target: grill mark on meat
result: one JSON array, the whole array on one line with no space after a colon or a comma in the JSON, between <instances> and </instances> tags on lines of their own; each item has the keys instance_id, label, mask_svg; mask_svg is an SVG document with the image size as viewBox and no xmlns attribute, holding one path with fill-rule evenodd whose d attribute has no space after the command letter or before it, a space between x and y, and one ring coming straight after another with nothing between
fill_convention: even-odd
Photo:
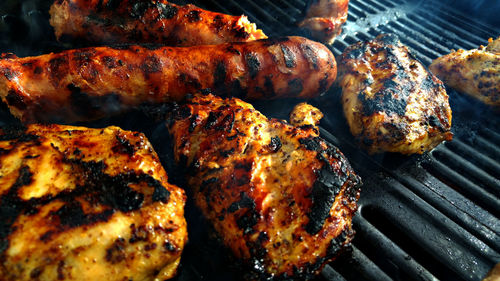
<instances>
[{"instance_id":1,"label":"grill mark on meat","mask_svg":"<svg viewBox=\"0 0 500 281\"><path fill-rule=\"evenodd\" d=\"M226 82L225 84L227 72L227 66L225 62L221 61L217 63L214 73L214 82L213 82L215 90L219 91L220 92L225 92L225 88Z\"/></svg>"},{"instance_id":2,"label":"grill mark on meat","mask_svg":"<svg viewBox=\"0 0 500 281\"><path fill-rule=\"evenodd\" d=\"M295 68L297 64L296 61L296 57L295 55L286 45L280 44L281 49L283 53L285 63L286 67L291 68Z\"/></svg>"},{"instance_id":3,"label":"grill mark on meat","mask_svg":"<svg viewBox=\"0 0 500 281\"><path fill-rule=\"evenodd\" d=\"M318 61L318 57L317 50L312 45L300 44L300 47L303 52L303 54L306 59L316 71L317 70L319 69Z\"/></svg>"},{"instance_id":4,"label":"grill mark on meat","mask_svg":"<svg viewBox=\"0 0 500 281\"><path fill-rule=\"evenodd\" d=\"M251 78L255 78L259 73L261 69L261 63L256 55L252 53L250 53L245 56L245 58L246 64L248 68L250 75Z\"/></svg>"},{"instance_id":5,"label":"grill mark on meat","mask_svg":"<svg viewBox=\"0 0 500 281\"><path fill-rule=\"evenodd\" d=\"M57 86L60 82L69 72L69 63L67 55L62 55L49 60L49 76L53 85Z\"/></svg>"}]
</instances>

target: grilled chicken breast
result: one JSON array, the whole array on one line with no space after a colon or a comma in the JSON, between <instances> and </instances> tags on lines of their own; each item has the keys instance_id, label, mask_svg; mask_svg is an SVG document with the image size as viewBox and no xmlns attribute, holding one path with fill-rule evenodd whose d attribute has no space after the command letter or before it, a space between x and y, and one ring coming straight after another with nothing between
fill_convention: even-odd
<instances>
[{"instance_id":1,"label":"grilled chicken breast","mask_svg":"<svg viewBox=\"0 0 500 281\"><path fill-rule=\"evenodd\" d=\"M465 93L489 105L500 107L500 37L495 40L489 38L489 43L487 47L481 46L477 49L467 51L462 49L435 59L428 68L447 85L460 92Z\"/></svg>"},{"instance_id":2,"label":"grilled chicken breast","mask_svg":"<svg viewBox=\"0 0 500 281\"><path fill-rule=\"evenodd\" d=\"M244 261L262 281L269 278L306 279L319 272L323 265L334 258L340 249L348 245L352 238L351 219L357 207L360 181L341 152L318 136L317 130L310 126L294 127L283 121L266 118L249 104L236 98L226 99L210 95L193 97L186 105L175 110L168 129L173 135L175 158L181 166L187 168L188 185L193 189L195 202L213 225L218 235L235 256Z\"/></svg>"},{"instance_id":3,"label":"grilled chicken breast","mask_svg":"<svg viewBox=\"0 0 500 281\"><path fill-rule=\"evenodd\" d=\"M185 199L183 190L167 182L167 175L151 145L143 134L122 130L116 127L101 129L56 125L31 125L27 128L0 132L0 281L38 280L163 280L174 276L187 236L183 210Z\"/></svg>"},{"instance_id":4,"label":"grilled chicken breast","mask_svg":"<svg viewBox=\"0 0 500 281\"><path fill-rule=\"evenodd\" d=\"M122 112L144 103L159 103L182 100L186 94L209 88L219 95L233 95L243 98L256 99L295 98L311 98L328 90L336 77L336 63L333 54L322 44L300 37L286 37L276 39L260 40L247 43L230 43L218 45L187 47L170 47L148 48L133 46L122 49L106 47L87 48L67 51L35 57L19 58L12 55L5 55L0 61L0 97L9 107L12 114L24 122L69 122L90 120Z\"/></svg>"},{"instance_id":5,"label":"grilled chicken breast","mask_svg":"<svg viewBox=\"0 0 500 281\"><path fill-rule=\"evenodd\" d=\"M305 16L303 20L299 22L298 27L308 30L312 38L328 44L332 44L336 36L338 36L342 31L341 26L347 21L349 0L309 0L306 7Z\"/></svg>"},{"instance_id":6,"label":"grilled chicken breast","mask_svg":"<svg viewBox=\"0 0 500 281\"><path fill-rule=\"evenodd\" d=\"M339 83L342 88L342 100L344 113L350 128L351 132L370 153L383 152L398 152L404 154L422 153L432 149L444 140L451 140L453 134L450 132L452 115L445 88L440 80L430 73L425 68L394 35L383 34L368 42L359 42L347 48L341 56L339 65Z\"/></svg>"},{"instance_id":7,"label":"grilled chicken breast","mask_svg":"<svg viewBox=\"0 0 500 281\"><path fill-rule=\"evenodd\" d=\"M142 0L55 0L50 9L50 22L54 29L57 38L68 37L94 43L156 43L173 46L186 46L218 44L228 42L244 42L268 38L261 30L257 29L255 24L248 21L246 16L234 16L207 11L193 5L180 6L163 0L154 0L150 1Z\"/></svg>"}]
</instances>

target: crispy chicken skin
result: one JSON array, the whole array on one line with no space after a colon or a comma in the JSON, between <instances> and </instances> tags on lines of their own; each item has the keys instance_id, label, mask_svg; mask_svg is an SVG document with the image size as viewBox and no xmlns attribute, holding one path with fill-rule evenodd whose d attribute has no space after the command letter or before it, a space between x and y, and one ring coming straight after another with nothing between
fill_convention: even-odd
<instances>
[{"instance_id":1,"label":"crispy chicken skin","mask_svg":"<svg viewBox=\"0 0 500 281\"><path fill-rule=\"evenodd\" d=\"M185 167L189 185L193 190L195 202L213 226L226 247L232 250L233 254L251 268L258 279L286 278L307 279L320 271L324 264L335 258L338 251L350 243L354 233L351 227L351 219L357 208L360 180L351 168L347 160L339 150L319 137L317 131L311 126L294 127L284 121L268 119L249 104L236 98L224 99L210 95L197 95L185 105L176 109L169 123L169 129L173 136L175 157L181 167Z\"/></svg>"},{"instance_id":2,"label":"crispy chicken skin","mask_svg":"<svg viewBox=\"0 0 500 281\"><path fill-rule=\"evenodd\" d=\"M428 68L447 85L460 92L462 92L480 100L485 103L500 108L500 37L494 40L490 37L488 47L481 46L477 49L467 50L460 49L451 53L435 59Z\"/></svg>"},{"instance_id":3,"label":"crispy chicken skin","mask_svg":"<svg viewBox=\"0 0 500 281\"><path fill-rule=\"evenodd\" d=\"M186 224L183 210L185 199L183 190L167 182L167 175L151 145L143 134L112 127L101 129L56 125L31 125L23 129L0 132L0 280L7 281L38 280L157 280L169 279L175 274L187 236Z\"/></svg>"},{"instance_id":4,"label":"crispy chicken skin","mask_svg":"<svg viewBox=\"0 0 500 281\"><path fill-rule=\"evenodd\" d=\"M312 38L328 44L332 44L336 36L338 36L342 31L341 26L347 21L349 0L309 0L306 7L304 19L298 24L300 28L308 30Z\"/></svg>"},{"instance_id":5,"label":"crispy chicken skin","mask_svg":"<svg viewBox=\"0 0 500 281\"><path fill-rule=\"evenodd\" d=\"M335 80L337 72L335 59L331 51L322 44L300 37L284 37L243 43L229 43L218 45L187 47L162 47L153 49L136 46L119 49L100 47L72 50L35 57L19 58L7 54L0 61L0 97L9 107L12 114L24 122L69 122L90 120L118 113L145 103L159 103L182 100L186 94L209 88L219 95L234 95L241 98L255 99L296 98L311 98L325 92Z\"/></svg>"},{"instance_id":6,"label":"crispy chicken skin","mask_svg":"<svg viewBox=\"0 0 500 281\"><path fill-rule=\"evenodd\" d=\"M173 46L186 46L218 44L228 42L244 42L267 38L265 34L249 21L246 16L234 16L207 11L190 4L181 6L161 0L56 0L50 8L50 22L54 29L57 38L66 37L97 43L158 43Z\"/></svg>"},{"instance_id":7,"label":"crispy chicken skin","mask_svg":"<svg viewBox=\"0 0 500 281\"><path fill-rule=\"evenodd\" d=\"M350 127L351 132L370 153L385 152L398 152L404 154L422 153L430 150L443 141L452 139L451 126L451 111L446 91L441 81L429 72L425 68L394 35L383 34L371 41L356 43L345 50L340 59L339 68L339 83L342 88L342 102L345 116Z\"/></svg>"}]
</instances>

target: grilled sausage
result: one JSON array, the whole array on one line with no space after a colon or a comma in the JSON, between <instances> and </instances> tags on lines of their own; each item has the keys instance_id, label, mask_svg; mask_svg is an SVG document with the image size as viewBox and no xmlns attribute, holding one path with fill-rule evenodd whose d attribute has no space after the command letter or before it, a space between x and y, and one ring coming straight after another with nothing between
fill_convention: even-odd
<instances>
[{"instance_id":1,"label":"grilled sausage","mask_svg":"<svg viewBox=\"0 0 500 281\"><path fill-rule=\"evenodd\" d=\"M120 49L101 47L65 51L61 53L44 55L36 57L18 58L6 55L0 62L0 95L13 114L24 122L46 121L71 122L89 120L120 112L144 103L158 103L181 100L186 94L209 88L219 95L234 95L242 98L259 99L271 99L289 97L310 98L326 91L336 78L336 63L333 54L322 44L299 37L286 37L279 39L269 39L243 43L229 43L218 45L186 47L164 47L152 49L136 46Z\"/></svg>"},{"instance_id":2,"label":"grilled sausage","mask_svg":"<svg viewBox=\"0 0 500 281\"><path fill-rule=\"evenodd\" d=\"M217 44L228 42L244 42L267 38L261 30L256 29L255 24L249 22L246 16L234 16L207 11L193 5L180 6L163 0L156 0L150 1L138 0L56 0L50 8L50 22L54 29L57 38L66 37L97 43L159 43L172 46L187 46Z\"/></svg>"},{"instance_id":3,"label":"grilled sausage","mask_svg":"<svg viewBox=\"0 0 500 281\"><path fill-rule=\"evenodd\" d=\"M168 183L168 177L150 143L143 134L112 127L97 129L71 126L34 124L22 129L0 131L0 281L46 280L163 280L173 277L179 264L182 251L187 240L187 228L184 216L184 205L186 198L183 190Z\"/></svg>"},{"instance_id":4,"label":"grilled sausage","mask_svg":"<svg viewBox=\"0 0 500 281\"><path fill-rule=\"evenodd\" d=\"M398 152L404 154L423 153L432 149L443 141L452 139L451 126L452 115L447 93L442 82L425 68L398 39L395 35L387 34L382 34L373 40L366 42L359 42L346 48L340 59L341 63L339 69L339 82L342 89L342 102L345 116L348 122L351 132L370 153L385 152Z\"/></svg>"},{"instance_id":5,"label":"grilled sausage","mask_svg":"<svg viewBox=\"0 0 500 281\"><path fill-rule=\"evenodd\" d=\"M195 202L212 224L225 245L251 268L260 280L268 280L273 277L279 280L305 280L318 273L327 262L335 258L339 251L351 242L353 234L351 220L357 207L360 181L343 155L337 148L318 137L318 131L309 125L295 127L279 120L268 119L249 104L236 98L224 99L209 95L195 97L172 114L169 130L173 134L175 159L187 170L188 183L193 190Z\"/></svg>"}]
</instances>

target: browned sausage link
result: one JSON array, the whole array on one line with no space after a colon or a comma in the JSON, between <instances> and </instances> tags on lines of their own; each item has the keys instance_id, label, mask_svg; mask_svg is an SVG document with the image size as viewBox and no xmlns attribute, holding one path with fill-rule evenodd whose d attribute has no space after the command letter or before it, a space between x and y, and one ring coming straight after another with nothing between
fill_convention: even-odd
<instances>
[{"instance_id":1,"label":"browned sausage link","mask_svg":"<svg viewBox=\"0 0 500 281\"><path fill-rule=\"evenodd\" d=\"M69 122L90 120L121 112L144 103L158 103L182 100L186 94L209 88L219 95L230 95L252 99L271 99L289 97L310 98L326 91L336 78L336 63L333 54L322 44L300 37L286 37L273 40L269 39L243 43L230 43L218 45L187 47L163 47L155 49L133 46L122 49L106 47L86 48L27 58L5 58L0 61L0 95L13 114L24 122L51 121L60 121Z\"/></svg>"},{"instance_id":2,"label":"browned sausage link","mask_svg":"<svg viewBox=\"0 0 500 281\"><path fill-rule=\"evenodd\" d=\"M186 46L216 44L228 42L244 42L268 38L261 30L256 29L255 24L249 22L246 16L233 16L204 10L193 5L179 6L163 0L148 1L144 0L56 0L51 7L50 12L51 17L50 22L54 28L57 38L64 36L81 39L95 43L160 43L175 46Z\"/></svg>"}]
</instances>

